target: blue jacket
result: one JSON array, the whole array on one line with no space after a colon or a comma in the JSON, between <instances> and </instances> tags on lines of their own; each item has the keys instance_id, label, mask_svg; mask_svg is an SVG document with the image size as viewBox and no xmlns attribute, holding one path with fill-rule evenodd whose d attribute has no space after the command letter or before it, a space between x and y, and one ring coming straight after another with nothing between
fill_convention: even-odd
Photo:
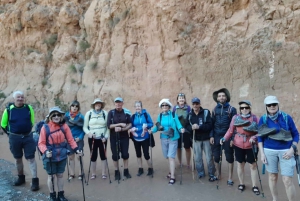
<instances>
[{"instance_id":1,"label":"blue jacket","mask_svg":"<svg viewBox=\"0 0 300 201\"><path fill-rule=\"evenodd\" d=\"M175 114L175 118L173 119L172 113L170 110L166 113L168 114L161 114L162 118L160 120L160 114L158 115L157 120L156 122L160 122L164 129L163 131L167 131L171 126L174 130L174 137L170 139L173 140L178 140L180 136L178 130L179 130L183 127L180 122L178 118L177 114ZM157 125L152 128L152 132L155 133L158 131ZM161 140L163 138L167 139L168 137L168 136L161 133L160 136Z\"/></svg>"},{"instance_id":2,"label":"blue jacket","mask_svg":"<svg viewBox=\"0 0 300 201\"><path fill-rule=\"evenodd\" d=\"M80 112L76 115L74 119L72 120L70 116L70 112L66 112L65 116L65 120L68 126L70 127L73 138L80 138L78 139L83 140L85 133L83 130L84 118L84 117Z\"/></svg>"},{"instance_id":3,"label":"blue jacket","mask_svg":"<svg viewBox=\"0 0 300 201\"><path fill-rule=\"evenodd\" d=\"M287 130L289 130L291 132L293 140L291 141L285 142L287 141L280 141L271 139L268 137L258 137L258 142L262 142L264 148L274 149L275 150L290 149L291 146L293 141L297 143L298 143L299 139L299 133L297 129L293 120L290 115L287 115L287 119L288 125L287 125L285 120L283 116L280 111L280 113L278 115L277 121L275 122L268 117L267 116L266 123L269 128L276 128L278 134L281 128ZM261 117L259 121L258 127L265 123L263 122L263 117Z\"/></svg>"},{"instance_id":4,"label":"blue jacket","mask_svg":"<svg viewBox=\"0 0 300 201\"><path fill-rule=\"evenodd\" d=\"M144 136L145 137L141 137L142 131L143 131L143 127L142 127L144 123L147 123L147 128L150 129L153 127L153 122L150 115L149 114L146 110L147 109L142 109L141 113L137 113L137 111L134 115L133 114L131 119L132 127L136 127L138 130L136 132L138 135L138 137L134 137L135 140L138 141L142 141L149 138L149 134L147 131ZM146 121L145 115L147 115L147 119Z\"/></svg>"},{"instance_id":5,"label":"blue jacket","mask_svg":"<svg viewBox=\"0 0 300 201\"><path fill-rule=\"evenodd\" d=\"M229 103L221 104L219 102L212 112L212 115L211 115L213 123L213 128L210 134L210 137L218 138L222 138L226 133L229 127L233 116L237 114L236 108L232 107ZM228 107L231 107L230 114L228 113L230 108Z\"/></svg>"}]
</instances>

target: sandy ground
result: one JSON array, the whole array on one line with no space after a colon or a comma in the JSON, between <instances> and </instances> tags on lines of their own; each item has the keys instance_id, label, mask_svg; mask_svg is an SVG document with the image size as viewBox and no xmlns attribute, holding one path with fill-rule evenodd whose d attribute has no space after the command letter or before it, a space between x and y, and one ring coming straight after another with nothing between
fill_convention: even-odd
<instances>
[{"instance_id":1,"label":"sandy ground","mask_svg":"<svg viewBox=\"0 0 300 201\"><path fill-rule=\"evenodd\" d=\"M228 187L226 183L228 174L226 162L223 159L222 168L222 180L219 181L219 189L216 188L217 182L209 182L207 176L200 180L196 179L193 182L192 173L186 166L183 167L182 184L180 186L180 168L177 161L176 176L176 184L172 186L168 186L168 181L165 177L168 172L168 163L162 156L159 136L155 134L156 147L153 148L153 153L154 177L150 178L144 174L140 177L136 176L138 168L136 161L134 148L131 141L130 148L129 170L133 178L127 180L118 182L114 180L114 171L112 163L110 147L108 147L108 162L112 183L110 184L108 179L105 180L101 179L101 175L100 162L97 166L97 179L89 181L89 185L84 185L85 195L87 201L116 201L120 200L125 201L158 201L156 200L169 201L195 200L210 201L238 201L243 200L247 201L260 200L272 200L268 184L268 179L267 174L261 176L265 198L252 194L249 165L245 167L246 189L242 194L237 188L239 182L236 173L236 166L234 172L234 181L235 183L233 187ZM46 200L49 193L46 183L47 175L43 168L42 162L36 153L36 158L38 166L38 176L40 180L40 190L37 192L30 192L31 175L26 162L24 162L26 179L26 185L19 187L12 187L11 185L16 174L16 170L13 164L14 160L9 150L8 139L7 135L0 135L0 172L1 176L0 183L0 200L24 200L35 201ZM83 200L83 188L80 180L75 179L70 182L67 181L67 168L65 174L65 196L70 201ZM280 201L287 201L285 190L280 176L278 184L279 194ZM88 175L89 158L88 154L84 155L84 164L85 174ZM297 191L297 198L300 196L296 175L293 180ZM87 138L86 139L84 151L88 153ZM79 162L76 161L76 172L78 172ZM259 161L259 168L261 173L261 164ZM148 169L144 164L144 170ZM183 160L185 163L185 156Z\"/></svg>"}]
</instances>

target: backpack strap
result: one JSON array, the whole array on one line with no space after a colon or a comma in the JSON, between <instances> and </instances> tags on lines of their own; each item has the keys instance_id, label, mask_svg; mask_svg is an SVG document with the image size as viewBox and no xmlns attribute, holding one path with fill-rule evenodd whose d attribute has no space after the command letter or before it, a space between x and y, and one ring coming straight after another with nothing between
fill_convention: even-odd
<instances>
[{"instance_id":1,"label":"backpack strap","mask_svg":"<svg viewBox=\"0 0 300 201\"><path fill-rule=\"evenodd\" d=\"M208 110L206 109L204 109L204 116L203 123L207 122L206 121L207 116L208 114Z\"/></svg>"},{"instance_id":2,"label":"backpack strap","mask_svg":"<svg viewBox=\"0 0 300 201\"><path fill-rule=\"evenodd\" d=\"M56 130L52 132L50 132L50 128L49 128L48 124L44 124L43 127L45 128L46 134L46 146L49 145L47 146L51 146L48 141L49 136L53 139L51 135L52 134L60 130L63 132L65 138L66 140L66 133L64 127L63 129L63 125L60 126L60 129Z\"/></svg>"},{"instance_id":3,"label":"backpack strap","mask_svg":"<svg viewBox=\"0 0 300 201\"><path fill-rule=\"evenodd\" d=\"M228 116L231 120L232 116L231 114L232 108L232 107L233 106L229 105L228 110Z\"/></svg>"},{"instance_id":4,"label":"backpack strap","mask_svg":"<svg viewBox=\"0 0 300 201\"><path fill-rule=\"evenodd\" d=\"M145 112L144 114L146 122L147 124L148 122L148 114Z\"/></svg>"}]
</instances>

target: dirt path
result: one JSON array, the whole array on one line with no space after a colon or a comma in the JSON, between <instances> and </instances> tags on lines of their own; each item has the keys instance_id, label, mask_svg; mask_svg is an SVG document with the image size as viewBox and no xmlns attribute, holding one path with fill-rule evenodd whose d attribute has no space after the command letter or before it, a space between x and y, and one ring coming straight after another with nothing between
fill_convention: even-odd
<instances>
[{"instance_id":1,"label":"dirt path","mask_svg":"<svg viewBox=\"0 0 300 201\"><path fill-rule=\"evenodd\" d=\"M272 200L267 181L267 175L261 175L265 197L264 199L259 196L255 196L251 190L251 184L249 166L246 164L246 190L242 193L237 189L238 181L235 167L234 174L234 186L229 188L226 184L227 176L227 164L223 161L222 168L223 179L219 183L219 189L216 188L216 182L209 182L207 177L200 180L193 181L191 171L184 167L183 170L183 182L180 186L180 169L177 165L176 172L176 184L172 186L168 186L168 181L165 177L169 171L167 161L162 157L159 136L155 135L156 146L153 150L154 178L149 178L144 174L140 177L135 176L138 169L133 144L130 144L130 157L129 168L132 178L127 180L118 182L114 180L114 170L112 164L110 147L108 147L108 161L112 182L110 185L108 180L101 180L101 174L100 163L97 164L97 179L89 181L89 185L84 187L87 201L116 201L120 200L125 201L155 201L159 200L164 201L192 201L196 200L209 201L238 201L242 200L249 201L260 200ZM35 201L46 200L49 193L46 183L47 176L42 165L42 161L36 156L38 167L38 176L40 179L40 185L41 189L37 192L30 192L31 175L26 162L24 163L26 178L26 185L19 187L11 187L13 179L16 174L16 170L13 164L14 160L9 150L7 135L0 135L0 172L1 176L0 181L0 200L18 200ZM82 201L83 197L81 181L77 179L67 182L67 168L65 174L65 196L70 201ZM280 176L278 188L280 200L287 200L283 184ZM84 165L86 176L88 173L89 158L87 154L84 157L85 161ZM85 152L88 153L87 140L86 138ZM76 173L80 165L76 160ZM294 183L297 184L297 178L294 176ZM259 163L260 171L262 165ZM295 189L299 190L298 185ZM144 165L144 171L147 166Z\"/></svg>"}]
</instances>

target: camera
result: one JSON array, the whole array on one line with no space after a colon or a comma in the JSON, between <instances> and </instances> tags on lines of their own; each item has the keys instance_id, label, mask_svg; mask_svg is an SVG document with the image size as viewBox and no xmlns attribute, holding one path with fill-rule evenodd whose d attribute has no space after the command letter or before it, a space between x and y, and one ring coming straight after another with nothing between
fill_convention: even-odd
<instances>
[{"instance_id":1,"label":"camera","mask_svg":"<svg viewBox=\"0 0 300 201\"><path fill-rule=\"evenodd\" d=\"M163 131L164 130L163 126L159 123L161 122L158 122L155 124L158 130L159 131Z\"/></svg>"},{"instance_id":2,"label":"camera","mask_svg":"<svg viewBox=\"0 0 300 201\"><path fill-rule=\"evenodd\" d=\"M168 136L170 137L168 138L173 138L174 136L174 129L170 127L167 131L166 131L162 133Z\"/></svg>"}]
</instances>

